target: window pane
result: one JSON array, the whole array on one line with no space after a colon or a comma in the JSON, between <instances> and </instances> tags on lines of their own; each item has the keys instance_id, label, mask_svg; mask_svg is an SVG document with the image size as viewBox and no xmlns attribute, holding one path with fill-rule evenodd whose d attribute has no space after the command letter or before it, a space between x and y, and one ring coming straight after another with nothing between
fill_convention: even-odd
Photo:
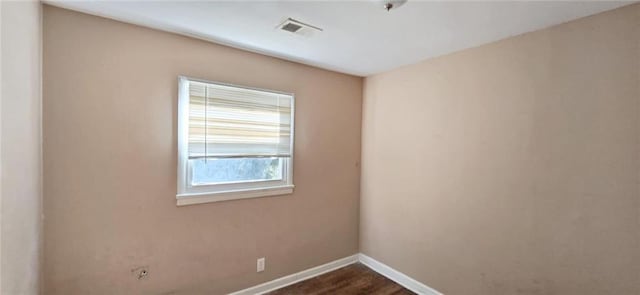
<instances>
[{"instance_id":1,"label":"window pane","mask_svg":"<svg viewBox=\"0 0 640 295\"><path fill-rule=\"evenodd\" d=\"M282 158L228 158L226 159L197 159L191 160L192 173L192 185L210 184L236 182L272 180L282 180L283 162Z\"/></svg>"}]
</instances>

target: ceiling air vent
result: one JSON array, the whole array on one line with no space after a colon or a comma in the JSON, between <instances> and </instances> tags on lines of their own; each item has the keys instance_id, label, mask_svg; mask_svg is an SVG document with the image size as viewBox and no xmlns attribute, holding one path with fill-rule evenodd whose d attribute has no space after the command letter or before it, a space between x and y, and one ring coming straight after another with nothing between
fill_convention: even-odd
<instances>
[{"instance_id":1,"label":"ceiling air vent","mask_svg":"<svg viewBox=\"0 0 640 295\"><path fill-rule=\"evenodd\" d=\"M311 25L289 18L278 26L279 29L296 34L306 36L311 36L316 33L323 32L321 28Z\"/></svg>"}]
</instances>

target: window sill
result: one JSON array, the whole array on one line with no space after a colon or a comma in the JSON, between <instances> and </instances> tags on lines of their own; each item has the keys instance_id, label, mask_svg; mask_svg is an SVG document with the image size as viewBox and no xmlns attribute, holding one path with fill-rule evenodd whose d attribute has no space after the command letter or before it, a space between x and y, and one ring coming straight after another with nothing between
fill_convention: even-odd
<instances>
[{"instance_id":1,"label":"window sill","mask_svg":"<svg viewBox=\"0 0 640 295\"><path fill-rule=\"evenodd\" d=\"M290 194L293 192L294 185L285 185L283 186L256 189L229 191L210 193L191 193L179 194L176 196L177 202L177 206L182 206L214 202L233 200L239 199L254 198Z\"/></svg>"}]
</instances>

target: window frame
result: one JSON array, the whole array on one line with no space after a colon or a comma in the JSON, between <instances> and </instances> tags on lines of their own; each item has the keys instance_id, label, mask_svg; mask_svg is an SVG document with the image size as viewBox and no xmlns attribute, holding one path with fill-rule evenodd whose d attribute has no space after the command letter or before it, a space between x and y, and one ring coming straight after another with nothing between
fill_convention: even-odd
<instances>
[{"instance_id":1,"label":"window frame","mask_svg":"<svg viewBox=\"0 0 640 295\"><path fill-rule=\"evenodd\" d=\"M250 198L289 194L293 193L293 177L295 118L295 95L291 93L211 81L183 76L178 76L178 102L177 127L178 149L177 192L176 197L178 206ZM189 104L190 100L189 87L189 81L260 91L281 94L291 96L291 120L290 157L280 157L283 163L282 180L265 180L234 182L218 184L191 185L192 173L191 165L188 154L189 122ZM250 156L246 158L254 158Z\"/></svg>"}]
</instances>

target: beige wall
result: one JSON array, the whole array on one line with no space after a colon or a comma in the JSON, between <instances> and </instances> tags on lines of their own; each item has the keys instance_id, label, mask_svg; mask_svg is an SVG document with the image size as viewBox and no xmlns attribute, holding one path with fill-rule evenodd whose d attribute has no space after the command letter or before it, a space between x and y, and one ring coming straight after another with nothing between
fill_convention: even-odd
<instances>
[{"instance_id":1,"label":"beige wall","mask_svg":"<svg viewBox=\"0 0 640 295\"><path fill-rule=\"evenodd\" d=\"M23 295L39 293L41 238L41 126L40 114L41 104L41 68L40 64L41 48L41 10L40 3L36 1L12 2L0 1L1 50L0 143L0 190L1 208L0 212L1 234L0 253L1 284L0 295Z\"/></svg>"},{"instance_id":2,"label":"beige wall","mask_svg":"<svg viewBox=\"0 0 640 295\"><path fill-rule=\"evenodd\" d=\"M356 253L358 249L358 229L359 175L362 78L331 72L180 36L56 8L44 6L44 72L43 85L45 256L45 294L220 294L241 289ZM178 74L187 76L296 93L295 192L290 195L175 207L177 158L176 119ZM139 266L149 266L150 276L139 282L129 271ZM255 273L257 257L266 257L266 272Z\"/></svg>"},{"instance_id":3,"label":"beige wall","mask_svg":"<svg viewBox=\"0 0 640 295\"><path fill-rule=\"evenodd\" d=\"M464 295L536 294L555 295L635 295L640 294L640 15L640 4L631 6L431 60L367 78L365 82L363 118L363 162L361 208L361 251L447 294Z\"/></svg>"}]
</instances>

